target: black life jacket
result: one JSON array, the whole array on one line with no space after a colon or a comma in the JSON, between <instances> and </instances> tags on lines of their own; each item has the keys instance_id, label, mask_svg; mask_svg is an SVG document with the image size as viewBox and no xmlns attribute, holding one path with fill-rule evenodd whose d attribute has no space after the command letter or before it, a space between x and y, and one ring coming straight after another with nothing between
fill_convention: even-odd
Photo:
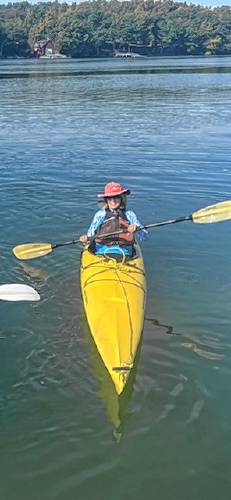
<instances>
[{"instance_id":1,"label":"black life jacket","mask_svg":"<svg viewBox=\"0 0 231 500\"><path fill-rule=\"evenodd\" d=\"M133 245L135 241L133 233L126 232L126 230L130 223L127 218L124 209L120 209L112 211L107 208L106 210L105 217L103 221L96 231L95 236L96 234L95 241L97 243L105 244L110 246L116 243L122 246ZM102 238L97 238L98 235L117 232L122 230L125 230L125 232L120 232L122 233L113 236Z\"/></svg>"}]
</instances>

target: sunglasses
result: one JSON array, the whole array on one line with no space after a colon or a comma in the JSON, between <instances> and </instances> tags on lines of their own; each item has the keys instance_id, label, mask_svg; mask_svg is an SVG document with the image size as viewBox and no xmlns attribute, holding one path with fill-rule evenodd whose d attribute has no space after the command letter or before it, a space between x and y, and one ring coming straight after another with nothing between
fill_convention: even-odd
<instances>
[{"instance_id":1,"label":"sunglasses","mask_svg":"<svg viewBox=\"0 0 231 500\"><path fill-rule=\"evenodd\" d=\"M116 201L120 201L122 200L122 196L120 195L116 195L118 196L113 196L106 198L107 202L112 200Z\"/></svg>"}]
</instances>

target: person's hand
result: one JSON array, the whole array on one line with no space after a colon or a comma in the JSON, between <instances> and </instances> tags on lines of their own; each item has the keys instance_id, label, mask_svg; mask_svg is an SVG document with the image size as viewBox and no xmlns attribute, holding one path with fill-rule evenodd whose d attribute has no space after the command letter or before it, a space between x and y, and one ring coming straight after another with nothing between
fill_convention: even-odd
<instances>
[{"instance_id":1,"label":"person's hand","mask_svg":"<svg viewBox=\"0 0 231 500\"><path fill-rule=\"evenodd\" d=\"M127 227L127 231L130 233L134 233L135 232L137 228L136 224L131 224Z\"/></svg>"},{"instance_id":2,"label":"person's hand","mask_svg":"<svg viewBox=\"0 0 231 500\"><path fill-rule=\"evenodd\" d=\"M82 243L85 244L88 242L88 237L85 233L84 235L80 236L80 238L79 238Z\"/></svg>"}]
</instances>

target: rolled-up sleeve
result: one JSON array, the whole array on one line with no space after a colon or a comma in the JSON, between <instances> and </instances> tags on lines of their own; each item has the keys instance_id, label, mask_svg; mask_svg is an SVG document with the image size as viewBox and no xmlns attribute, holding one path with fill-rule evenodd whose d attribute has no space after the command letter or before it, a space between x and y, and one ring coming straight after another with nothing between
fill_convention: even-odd
<instances>
[{"instance_id":1,"label":"rolled-up sleeve","mask_svg":"<svg viewBox=\"0 0 231 500\"><path fill-rule=\"evenodd\" d=\"M138 228L142 228L143 226L138 219L136 215L133 211L126 211L126 215L128 220L130 224L135 224ZM142 241L146 240L148 237L148 231L145 229L139 229L141 230L137 231L136 236L137 240Z\"/></svg>"},{"instance_id":2,"label":"rolled-up sleeve","mask_svg":"<svg viewBox=\"0 0 231 500\"><path fill-rule=\"evenodd\" d=\"M104 219L105 215L105 211L103 210L99 210L94 216L94 217L89 228L87 232L87 236L92 237L95 235L95 232L97 229L102 223Z\"/></svg>"}]
</instances>

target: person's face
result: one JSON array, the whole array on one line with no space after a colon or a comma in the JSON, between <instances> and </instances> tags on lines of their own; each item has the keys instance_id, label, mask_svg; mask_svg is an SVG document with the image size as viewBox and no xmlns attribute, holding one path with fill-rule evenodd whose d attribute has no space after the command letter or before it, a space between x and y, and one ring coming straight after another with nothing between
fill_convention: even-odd
<instances>
[{"instance_id":1,"label":"person's face","mask_svg":"<svg viewBox=\"0 0 231 500\"><path fill-rule=\"evenodd\" d=\"M121 205L122 199L122 197L118 195L119 196L115 196L113 197L107 198L107 203L109 208L113 210L117 209Z\"/></svg>"}]
</instances>

